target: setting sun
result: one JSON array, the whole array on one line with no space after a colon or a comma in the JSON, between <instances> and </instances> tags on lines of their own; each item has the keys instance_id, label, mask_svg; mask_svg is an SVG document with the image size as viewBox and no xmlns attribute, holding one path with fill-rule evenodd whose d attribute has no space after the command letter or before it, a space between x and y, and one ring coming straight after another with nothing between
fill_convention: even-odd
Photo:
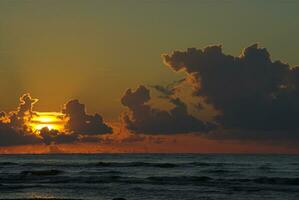
<instances>
[{"instance_id":1,"label":"setting sun","mask_svg":"<svg viewBox=\"0 0 299 200\"><path fill-rule=\"evenodd\" d=\"M30 122L30 124L31 128L35 131L41 130L42 128L46 127L50 130L54 130L53 129L61 131L64 127L64 122L63 117L62 119L63 114L58 112L37 112L35 116L33 116Z\"/></svg>"},{"instance_id":2,"label":"setting sun","mask_svg":"<svg viewBox=\"0 0 299 200\"><path fill-rule=\"evenodd\" d=\"M46 117L42 116L44 117L39 117L38 119L39 121L44 123L48 123L53 121L54 118L55 120L55 117L51 116L44 116Z\"/></svg>"}]
</instances>

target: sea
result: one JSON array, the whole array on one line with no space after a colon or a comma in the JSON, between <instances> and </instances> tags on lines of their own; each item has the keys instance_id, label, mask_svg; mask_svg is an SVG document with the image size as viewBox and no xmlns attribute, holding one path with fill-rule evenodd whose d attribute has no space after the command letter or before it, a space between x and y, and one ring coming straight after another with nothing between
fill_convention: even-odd
<instances>
[{"instance_id":1,"label":"sea","mask_svg":"<svg viewBox=\"0 0 299 200\"><path fill-rule=\"evenodd\" d=\"M107 200L209 200L271 200L299 200L299 156L295 155L212 154L48 154L41 155L0 155L0 199L61 199Z\"/></svg>"}]
</instances>

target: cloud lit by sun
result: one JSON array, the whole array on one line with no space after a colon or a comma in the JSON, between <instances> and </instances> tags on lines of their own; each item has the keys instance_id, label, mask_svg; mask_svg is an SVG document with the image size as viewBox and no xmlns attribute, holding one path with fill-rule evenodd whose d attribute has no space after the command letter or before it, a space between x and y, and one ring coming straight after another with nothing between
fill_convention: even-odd
<instances>
[{"instance_id":1,"label":"cloud lit by sun","mask_svg":"<svg viewBox=\"0 0 299 200\"><path fill-rule=\"evenodd\" d=\"M45 127L46 127L50 130L54 130L53 129L60 131L63 131L64 129L65 119L64 121L63 114L59 112L36 112L36 116L35 114L30 121L30 126L33 130L34 131L38 131Z\"/></svg>"}]
</instances>

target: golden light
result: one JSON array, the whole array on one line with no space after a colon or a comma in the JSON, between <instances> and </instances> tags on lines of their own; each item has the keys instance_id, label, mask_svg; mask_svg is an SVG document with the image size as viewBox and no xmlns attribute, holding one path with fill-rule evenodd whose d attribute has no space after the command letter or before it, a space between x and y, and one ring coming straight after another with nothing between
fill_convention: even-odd
<instances>
[{"instance_id":1,"label":"golden light","mask_svg":"<svg viewBox=\"0 0 299 200\"><path fill-rule=\"evenodd\" d=\"M45 127L46 127L50 130L56 129L55 130L61 129L59 128L61 127L57 125L47 124L38 124L34 125L34 130L40 130Z\"/></svg>"},{"instance_id":2,"label":"golden light","mask_svg":"<svg viewBox=\"0 0 299 200\"><path fill-rule=\"evenodd\" d=\"M65 122L63 118L63 114L58 112L36 112L36 115L32 117L32 118L30 121L30 126L33 130L34 131L38 131L45 127L46 127L50 130L56 129L55 130L61 131L65 128L64 127Z\"/></svg>"},{"instance_id":3,"label":"golden light","mask_svg":"<svg viewBox=\"0 0 299 200\"><path fill-rule=\"evenodd\" d=\"M52 116L41 116L43 117L38 117L38 119L39 121L45 123L50 123L51 122L56 118Z\"/></svg>"}]
</instances>

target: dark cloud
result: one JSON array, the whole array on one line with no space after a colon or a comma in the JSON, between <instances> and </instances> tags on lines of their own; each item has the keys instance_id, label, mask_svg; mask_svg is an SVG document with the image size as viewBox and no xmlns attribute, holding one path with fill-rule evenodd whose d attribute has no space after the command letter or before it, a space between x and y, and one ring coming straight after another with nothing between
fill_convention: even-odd
<instances>
[{"instance_id":1,"label":"dark cloud","mask_svg":"<svg viewBox=\"0 0 299 200\"><path fill-rule=\"evenodd\" d=\"M11 127L19 129L27 129L26 124L32 117L35 113L32 109L34 104L39 100L31 97L29 93L25 93L27 94L23 94L19 99L20 102L16 112L11 112L9 117L10 125Z\"/></svg>"},{"instance_id":2,"label":"dark cloud","mask_svg":"<svg viewBox=\"0 0 299 200\"><path fill-rule=\"evenodd\" d=\"M85 106L77 100L69 101L65 106L63 118L67 118L66 131L50 130L46 127L45 127L40 130L32 130L29 125L33 116L38 115L34 112L33 107L37 100L33 98L28 93L20 96L20 103L16 111L11 112L7 114L4 112L0 112L0 146L13 146L18 145L41 144L51 145L52 144L65 144L83 142L101 142L100 138L95 135L98 134L111 133L112 129L104 123L102 117L97 114L93 116L85 114Z\"/></svg>"},{"instance_id":3,"label":"dark cloud","mask_svg":"<svg viewBox=\"0 0 299 200\"><path fill-rule=\"evenodd\" d=\"M175 81L170 84L166 85L167 86L159 85L151 85L150 87L156 90L161 93L160 98L169 98L173 96L178 92L180 91L180 89L179 85L185 81L185 79L180 79L182 80Z\"/></svg>"},{"instance_id":4,"label":"dark cloud","mask_svg":"<svg viewBox=\"0 0 299 200\"><path fill-rule=\"evenodd\" d=\"M174 104L174 108L169 111L165 111L153 108L147 104L150 99L150 92L147 88L143 86L139 86L135 91L128 89L123 96L121 100L121 103L129 108L130 112L123 115L123 120L127 128L134 132L148 134L168 134L185 133L202 131L206 131L210 129L210 125L188 114L187 110L187 106L178 98L168 97L170 103Z\"/></svg>"},{"instance_id":5,"label":"dark cloud","mask_svg":"<svg viewBox=\"0 0 299 200\"><path fill-rule=\"evenodd\" d=\"M152 85L154 86L150 86L159 92L163 94L162 95L158 97L163 98L167 98L175 94L176 93L174 89L172 87L166 86L167 87L160 85Z\"/></svg>"},{"instance_id":6,"label":"dark cloud","mask_svg":"<svg viewBox=\"0 0 299 200\"><path fill-rule=\"evenodd\" d=\"M18 117L23 117L27 115L32 116L34 114L33 110L33 106L38 100L39 99L35 99L31 97L29 93L27 93L23 95L20 98L20 102L17 112Z\"/></svg>"},{"instance_id":7,"label":"dark cloud","mask_svg":"<svg viewBox=\"0 0 299 200\"><path fill-rule=\"evenodd\" d=\"M6 113L2 111L0 113L0 119L4 118L6 115Z\"/></svg>"},{"instance_id":8,"label":"dark cloud","mask_svg":"<svg viewBox=\"0 0 299 200\"><path fill-rule=\"evenodd\" d=\"M97 114L93 115L87 115L85 109L85 105L80 103L78 100L72 100L67 103L66 103L64 108L62 112L65 114L68 119L68 120L65 127L67 131L84 134L91 134L91 135L111 133L112 132L112 128L105 124L101 115Z\"/></svg>"},{"instance_id":9,"label":"dark cloud","mask_svg":"<svg viewBox=\"0 0 299 200\"><path fill-rule=\"evenodd\" d=\"M299 121L298 117L299 113L299 67L292 68L287 64L280 61L272 61L269 52L264 48L259 48L257 43L243 50L242 54L237 57L224 54L221 46L210 46L203 49L190 48L185 51L174 51L172 54L163 54L164 63L175 71L186 71L188 80L191 80L194 87L194 95L199 96L221 113L214 118L219 124L219 128L227 130L238 130L237 132L243 131L249 134L261 134L261 132L271 137L269 133L275 133L275 138L295 138L299 139ZM244 134L235 134L238 138L244 138ZM233 138L233 134L228 134Z\"/></svg>"},{"instance_id":10,"label":"dark cloud","mask_svg":"<svg viewBox=\"0 0 299 200\"><path fill-rule=\"evenodd\" d=\"M33 133L15 129L10 126L9 123L0 122L0 146L13 146L20 145L37 144L41 142L41 138L40 138L33 134Z\"/></svg>"},{"instance_id":11,"label":"dark cloud","mask_svg":"<svg viewBox=\"0 0 299 200\"><path fill-rule=\"evenodd\" d=\"M0 112L0 146L12 146L19 145L36 144L41 142L41 138L34 134L26 125L26 124L33 114L32 107L35 102L37 102L37 99L32 99L30 94L25 94L20 97L20 103L18 107L17 111L7 114L4 112Z\"/></svg>"},{"instance_id":12,"label":"dark cloud","mask_svg":"<svg viewBox=\"0 0 299 200\"><path fill-rule=\"evenodd\" d=\"M57 130L49 130L48 127L43 127L39 132L39 133L42 138L43 143L48 144L46 145L55 144L63 144L72 143L80 141L80 137L79 134L72 134L62 133Z\"/></svg>"},{"instance_id":13,"label":"dark cloud","mask_svg":"<svg viewBox=\"0 0 299 200\"><path fill-rule=\"evenodd\" d=\"M102 138L95 135L81 135L79 139L80 139L80 142L91 143L98 143L103 142L103 139Z\"/></svg>"}]
</instances>

